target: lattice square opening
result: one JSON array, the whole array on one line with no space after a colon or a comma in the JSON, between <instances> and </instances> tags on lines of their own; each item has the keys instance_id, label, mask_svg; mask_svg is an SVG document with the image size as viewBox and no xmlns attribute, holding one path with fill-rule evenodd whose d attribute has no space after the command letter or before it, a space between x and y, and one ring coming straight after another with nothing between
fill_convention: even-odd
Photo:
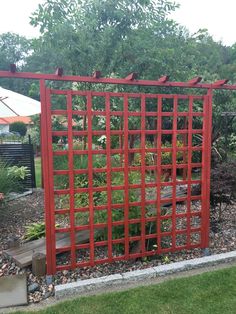
<instances>
[{"instance_id":1,"label":"lattice square opening","mask_svg":"<svg viewBox=\"0 0 236 314\"><path fill-rule=\"evenodd\" d=\"M79 95L72 95L72 110L76 111L77 110L83 110L81 111L87 110L87 96Z\"/></svg>"},{"instance_id":2,"label":"lattice square opening","mask_svg":"<svg viewBox=\"0 0 236 314\"><path fill-rule=\"evenodd\" d=\"M50 96L51 110L67 110L67 95L61 95L55 94L51 94Z\"/></svg>"},{"instance_id":3,"label":"lattice square opening","mask_svg":"<svg viewBox=\"0 0 236 314\"><path fill-rule=\"evenodd\" d=\"M95 111L104 111L106 110L105 101L106 101L105 97L101 96L92 96L92 110Z\"/></svg>"},{"instance_id":4,"label":"lattice square opening","mask_svg":"<svg viewBox=\"0 0 236 314\"><path fill-rule=\"evenodd\" d=\"M53 176L54 186L54 190L59 190L68 189L69 187L69 175L55 175Z\"/></svg>"}]
</instances>

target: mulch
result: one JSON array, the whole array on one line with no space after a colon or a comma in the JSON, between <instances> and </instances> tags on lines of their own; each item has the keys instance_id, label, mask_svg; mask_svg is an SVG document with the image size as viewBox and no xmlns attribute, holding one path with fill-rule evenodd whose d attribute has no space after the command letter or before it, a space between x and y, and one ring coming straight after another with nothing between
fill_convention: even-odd
<instances>
[{"instance_id":1,"label":"mulch","mask_svg":"<svg viewBox=\"0 0 236 314\"><path fill-rule=\"evenodd\" d=\"M36 189L33 194L8 202L0 208L0 277L9 275L26 273L28 280L28 291L29 303L36 303L53 295L53 288L55 284L60 284L72 282L78 279L85 279L104 276L112 274L150 267L159 265L203 256L202 249L197 249L167 254L150 258L118 262L111 264L98 265L91 267L80 268L73 271L67 271L57 272L54 278L53 284L48 284L45 277L37 278L32 274L31 267L20 269L14 262L3 255L3 250L7 248L8 241L14 237L18 237L22 242L25 232L25 227L34 222L39 222L44 220L44 210L43 191L40 189ZM217 210L211 211L210 250L211 254L223 253L229 251L236 250L236 204L232 204L223 212L222 221L217 223ZM66 255L61 255L61 264L66 263ZM104 254L98 251L97 254Z\"/></svg>"}]
</instances>

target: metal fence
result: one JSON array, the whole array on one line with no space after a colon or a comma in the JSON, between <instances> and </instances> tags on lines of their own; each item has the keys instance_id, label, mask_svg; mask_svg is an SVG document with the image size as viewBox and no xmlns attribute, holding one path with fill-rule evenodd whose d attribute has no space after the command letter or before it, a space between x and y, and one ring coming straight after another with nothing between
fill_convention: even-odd
<instances>
[{"instance_id":1,"label":"metal fence","mask_svg":"<svg viewBox=\"0 0 236 314\"><path fill-rule=\"evenodd\" d=\"M6 144L0 144L0 159L7 163L10 166L24 166L28 168L29 169L29 173L21 183L24 189L31 189L36 187L35 174L34 153L33 149L33 145L29 143L30 144L13 143L10 143Z\"/></svg>"}]
</instances>

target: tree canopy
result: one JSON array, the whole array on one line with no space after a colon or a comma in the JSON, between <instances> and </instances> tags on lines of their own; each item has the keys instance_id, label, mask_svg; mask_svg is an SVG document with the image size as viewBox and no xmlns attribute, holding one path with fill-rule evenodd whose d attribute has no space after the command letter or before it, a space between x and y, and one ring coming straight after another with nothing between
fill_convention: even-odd
<instances>
[{"instance_id":1,"label":"tree canopy","mask_svg":"<svg viewBox=\"0 0 236 314\"><path fill-rule=\"evenodd\" d=\"M124 77L131 72L137 72L140 78L147 79L157 79L163 75L170 75L172 80L187 80L197 75L203 77L205 81L212 81L225 78L235 80L236 58L236 43L230 47L215 41L204 28L194 34L190 34L187 29L170 19L169 14L174 10L178 10L178 5L172 1L164 0L45 0L31 16L31 25L40 28L41 36L37 39L29 40L16 34L7 33L0 36L0 69L7 69L9 63L17 63L20 68L26 71L48 73L53 73L56 67L63 67L65 74L89 75L95 70L100 70L104 76L113 77ZM220 113L228 108L236 109L235 95L220 91L214 97L214 128L222 131L223 125ZM34 97L39 98L39 90L36 83L18 83L17 90ZM4 80L4 87L12 85L13 80Z\"/></svg>"}]
</instances>

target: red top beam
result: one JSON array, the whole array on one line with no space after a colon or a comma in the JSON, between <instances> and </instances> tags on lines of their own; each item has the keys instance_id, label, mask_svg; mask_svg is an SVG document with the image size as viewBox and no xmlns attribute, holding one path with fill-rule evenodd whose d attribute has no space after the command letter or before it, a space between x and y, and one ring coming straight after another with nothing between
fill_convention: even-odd
<instances>
[{"instance_id":1,"label":"red top beam","mask_svg":"<svg viewBox=\"0 0 236 314\"><path fill-rule=\"evenodd\" d=\"M65 75L59 76L55 74L45 74L26 72L20 72L12 73L9 71L0 71L0 78L19 78L28 79L43 80L56 81L60 80L65 81L79 82L100 83L107 84L130 85L151 86L172 87L189 88L212 89L217 89L236 90L236 85L220 85L213 83L214 84L206 83L202 83L192 84L188 82L161 82L157 80L131 80L115 78L97 78L85 76L79 76Z\"/></svg>"}]
</instances>

